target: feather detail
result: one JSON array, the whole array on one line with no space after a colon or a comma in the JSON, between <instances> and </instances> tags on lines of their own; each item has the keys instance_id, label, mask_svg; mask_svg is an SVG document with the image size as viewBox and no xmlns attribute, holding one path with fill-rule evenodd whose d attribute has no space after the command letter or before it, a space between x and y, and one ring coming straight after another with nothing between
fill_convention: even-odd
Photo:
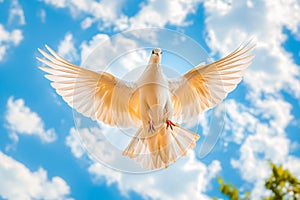
<instances>
[{"instance_id":1,"label":"feather detail","mask_svg":"<svg viewBox=\"0 0 300 200\"><path fill-rule=\"evenodd\" d=\"M213 107L224 99L225 99L229 92L233 91L240 82L245 72L245 70L250 64L255 55L249 55L254 49L255 45L251 45L251 40L243 46L238 47L237 49L227 56L215 62L204 66L202 64L186 73L181 77L169 81L169 86L172 97L173 110L177 118L181 118L185 122L192 118L196 117L208 109Z\"/></svg>"},{"instance_id":2,"label":"feather detail","mask_svg":"<svg viewBox=\"0 0 300 200\"><path fill-rule=\"evenodd\" d=\"M52 81L51 85L56 91L68 104L78 112L94 120L100 121L113 126L126 127L130 127L141 124L140 114L136 111L139 111L139 104L135 103L138 101L138 94L134 85L123 81L106 72L97 73L93 71L74 65L58 55L57 53L48 46L46 46L47 50L53 55L51 55L39 48L40 53L49 60L38 58L37 59L50 67L38 67L43 71L47 73L46 78Z\"/></svg>"}]
</instances>

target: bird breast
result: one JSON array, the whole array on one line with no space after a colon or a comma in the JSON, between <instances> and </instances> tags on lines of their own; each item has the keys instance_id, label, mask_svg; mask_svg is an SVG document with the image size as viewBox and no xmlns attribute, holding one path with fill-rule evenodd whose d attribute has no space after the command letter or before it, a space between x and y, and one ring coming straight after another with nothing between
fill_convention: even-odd
<instances>
[{"instance_id":1,"label":"bird breast","mask_svg":"<svg viewBox=\"0 0 300 200\"><path fill-rule=\"evenodd\" d=\"M153 66L149 65L144 72L138 82L139 89L141 101L147 102L148 106L152 106L156 104L164 105L168 99L169 91L168 86L168 82L161 69L160 66Z\"/></svg>"},{"instance_id":2,"label":"bird breast","mask_svg":"<svg viewBox=\"0 0 300 200\"><path fill-rule=\"evenodd\" d=\"M162 87L168 88L168 82L165 76L162 71L161 67L159 65L157 66L149 64L141 76L137 83L140 86L138 87L142 87L146 85L153 85L151 84L157 85L164 86Z\"/></svg>"}]
</instances>

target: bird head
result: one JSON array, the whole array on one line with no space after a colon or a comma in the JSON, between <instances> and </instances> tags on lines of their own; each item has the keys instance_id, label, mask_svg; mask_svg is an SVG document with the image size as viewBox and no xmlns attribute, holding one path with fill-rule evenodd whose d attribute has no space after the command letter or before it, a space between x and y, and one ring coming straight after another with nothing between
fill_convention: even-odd
<instances>
[{"instance_id":1,"label":"bird head","mask_svg":"<svg viewBox=\"0 0 300 200\"><path fill-rule=\"evenodd\" d=\"M150 61L152 63L159 63L161 58L162 52L163 51L159 48L154 48L152 51Z\"/></svg>"},{"instance_id":2,"label":"bird head","mask_svg":"<svg viewBox=\"0 0 300 200\"><path fill-rule=\"evenodd\" d=\"M159 48L154 48L152 51L152 55L155 55L160 56L162 54L162 50Z\"/></svg>"}]
</instances>

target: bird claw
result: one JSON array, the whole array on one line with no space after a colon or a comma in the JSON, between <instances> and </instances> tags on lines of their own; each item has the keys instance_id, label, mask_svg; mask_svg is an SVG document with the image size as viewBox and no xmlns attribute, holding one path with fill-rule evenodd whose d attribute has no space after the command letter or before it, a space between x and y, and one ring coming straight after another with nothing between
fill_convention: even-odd
<instances>
[{"instance_id":1,"label":"bird claw","mask_svg":"<svg viewBox=\"0 0 300 200\"><path fill-rule=\"evenodd\" d=\"M175 124L170 120L166 120L166 124L167 124L166 128L167 130L170 126L171 130L173 130L173 126L176 126L176 124Z\"/></svg>"},{"instance_id":2,"label":"bird claw","mask_svg":"<svg viewBox=\"0 0 300 200\"><path fill-rule=\"evenodd\" d=\"M149 122L149 127L148 132L155 132L155 129L153 123Z\"/></svg>"}]
</instances>

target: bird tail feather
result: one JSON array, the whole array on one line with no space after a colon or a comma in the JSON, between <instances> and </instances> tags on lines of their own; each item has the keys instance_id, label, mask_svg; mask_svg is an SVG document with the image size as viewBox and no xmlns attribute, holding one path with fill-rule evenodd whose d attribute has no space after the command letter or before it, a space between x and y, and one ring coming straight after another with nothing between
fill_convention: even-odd
<instances>
[{"instance_id":1,"label":"bird tail feather","mask_svg":"<svg viewBox=\"0 0 300 200\"><path fill-rule=\"evenodd\" d=\"M193 148L196 142L200 136L176 124L173 129L164 127L164 126L157 130L156 132L149 135L148 128L144 127L139 128L136 134L123 152L123 156L127 156L134 159L137 162L144 168L155 169L163 168L167 168L170 164L174 162L179 158L185 156L188 150Z\"/></svg>"}]
</instances>

